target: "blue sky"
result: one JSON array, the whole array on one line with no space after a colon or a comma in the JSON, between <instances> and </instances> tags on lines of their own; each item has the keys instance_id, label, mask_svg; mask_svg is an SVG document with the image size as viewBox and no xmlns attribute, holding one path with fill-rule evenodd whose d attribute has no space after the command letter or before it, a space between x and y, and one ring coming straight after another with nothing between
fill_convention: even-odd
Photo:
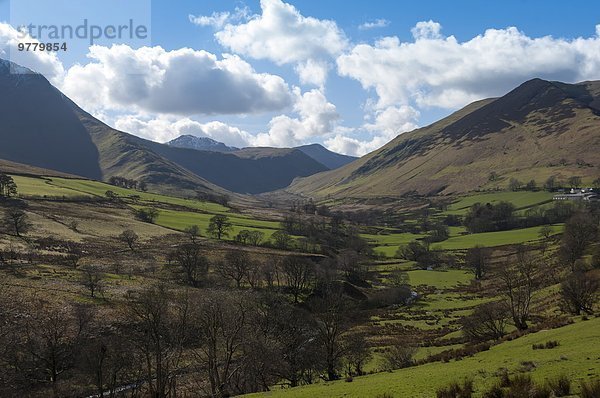
<instances>
[{"instance_id":1,"label":"blue sky","mask_svg":"<svg viewBox=\"0 0 600 398\"><path fill-rule=\"evenodd\" d=\"M131 18L149 25L151 36L148 40L100 40L93 50L85 40L72 40L68 53L44 54L16 54L17 61L40 71L81 106L117 128L160 142L184 133L208 136L234 146L259 145L286 146L317 141L336 151L360 155L377 148L402 133L430 123L477 99L503 94L525 80L536 77L573 82L600 78L600 2L584 1L417 1L280 1L194 1L132 0L124 10L117 0L60 0L53 2L29 0L0 0L0 21L4 21L4 30L0 29L0 52L10 56L6 49L15 44L13 30L25 20L48 24L74 24L86 17L102 26Z\"/></svg>"}]
</instances>

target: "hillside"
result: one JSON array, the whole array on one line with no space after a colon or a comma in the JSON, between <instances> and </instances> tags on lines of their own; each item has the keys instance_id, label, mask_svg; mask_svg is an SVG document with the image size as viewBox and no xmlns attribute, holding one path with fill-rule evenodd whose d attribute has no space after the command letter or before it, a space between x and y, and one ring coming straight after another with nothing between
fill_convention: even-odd
<instances>
[{"instance_id":1,"label":"hillside","mask_svg":"<svg viewBox=\"0 0 600 398\"><path fill-rule=\"evenodd\" d=\"M402 134L380 149L342 168L295 181L287 190L293 193L319 197L360 197L386 196L395 197L411 192L422 194L444 194L459 193L482 189L505 188L512 177L526 182L534 178L539 185L551 175L563 180L573 175L582 176L584 183L590 183L598 174L600 159L597 149L600 144L600 82L586 82L578 84L568 84L532 79L500 98L478 101L429 126ZM494 172L499 176L490 182L490 172Z\"/></svg>"},{"instance_id":2,"label":"hillside","mask_svg":"<svg viewBox=\"0 0 600 398\"><path fill-rule=\"evenodd\" d=\"M19 66L3 60L0 66L0 86L4 95L1 100L0 159L105 181L114 175L144 181L155 191L189 196L198 192L226 194L228 190L240 193L258 193L280 189L290 184L296 177L309 175L327 170L325 166L299 150L259 150L261 154L251 154L254 150L242 150L235 154L181 148L149 141L114 129L90 115L52 86L45 77L27 70L23 73L11 73L11 67L19 71Z\"/></svg>"},{"instance_id":3,"label":"hillside","mask_svg":"<svg viewBox=\"0 0 600 398\"><path fill-rule=\"evenodd\" d=\"M102 171L99 166L99 154L89 135L67 103L66 97L56 89L42 76L24 68L15 73L18 66L7 61L0 60L0 121L0 159L12 161L98 179L102 177Z\"/></svg>"},{"instance_id":4,"label":"hillside","mask_svg":"<svg viewBox=\"0 0 600 398\"><path fill-rule=\"evenodd\" d=\"M311 157L331 170L336 169L345 165L357 159L356 157L340 154L331 151L319 144L311 144L297 147L296 148Z\"/></svg>"},{"instance_id":5,"label":"hillside","mask_svg":"<svg viewBox=\"0 0 600 398\"><path fill-rule=\"evenodd\" d=\"M327 168L298 150L280 149L269 148L269 152L254 148L228 153L201 151L192 149L176 148L134 137L137 142L163 157L181 166L195 174L217 185L234 192L253 194L275 190L287 186L298 176L306 176L326 170Z\"/></svg>"}]
</instances>

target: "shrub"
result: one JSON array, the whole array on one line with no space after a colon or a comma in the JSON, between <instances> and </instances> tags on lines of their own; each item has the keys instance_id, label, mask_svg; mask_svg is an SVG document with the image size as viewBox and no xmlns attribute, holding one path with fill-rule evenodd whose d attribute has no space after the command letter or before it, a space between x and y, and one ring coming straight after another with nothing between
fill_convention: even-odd
<instances>
[{"instance_id":1,"label":"shrub","mask_svg":"<svg viewBox=\"0 0 600 398\"><path fill-rule=\"evenodd\" d=\"M583 398L595 398L600 397L600 379L596 379L589 382L590 383L584 382L581 385L581 390L580 397Z\"/></svg>"},{"instance_id":2,"label":"shrub","mask_svg":"<svg viewBox=\"0 0 600 398\"><path fill-rule=\"evenodd\" d=\"M482 398L504 398L504 391L501 385L499 384L495 384L495 385L490 388L490 389L483 393Z\"/></svg>"},{"instance_id":3,"label":"shrub","mask_svg":"<svg viewBox=\"0 0 600 398\"><path fill-rule=\"evenodd\" d=\"M570 395L571 391L571 382L569 378L565 375L561 375L556 378L549 381L548 385L556 397L562 397Z\"/></svg>"},{"instance_id":4,"label":"shrub","mask_svg":"<svg viewBox=\"0 0 600 398\"><path fill-rule=\"evenodd\" d=\"M466 379L460 384L457 382L451 382L448 386L439 388L436 392L436 398L468 398L472 397L473 391L473 381L470 379Z\"/></svg>"},{"instance_id":5,"label":"shrub","mask_svg":"<svg viewBox=\"0 0 600 398\"><path fill-rule=\"evenodd\" d=\"M534 350L543 349L552 349L560 345L558 341L547 341L546 343L534 344L533 343L532 347Z\"/></svg>"}]
</instances>

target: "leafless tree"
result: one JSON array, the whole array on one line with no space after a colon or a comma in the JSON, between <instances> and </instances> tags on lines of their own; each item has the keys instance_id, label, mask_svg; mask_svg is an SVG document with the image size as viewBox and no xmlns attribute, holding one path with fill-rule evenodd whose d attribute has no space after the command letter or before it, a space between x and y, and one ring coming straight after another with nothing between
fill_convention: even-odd
<instances>
[{"instance_id":1,"label":"leafless tree","mask_svg":"<svg viewBox=\"0 0 600 398\"><path fill-rule=\"evenodd\" d=\"M196 357L202 368L206 370L207 378L209 382L209 396L216 398L226 397L231 394L231 383L233 379L242 368L241 358L245 339L245 333L248 323L248 318L250 298L242 293L234 295L228 292L220 291L204 291L194 304L193 317L193 324L197 329L194 334L200 337L199 347L196 351Z\"/></svg>"},{"instance_id":2,"label":"leafless tree","mask_svg":"<svg viewBox=\"0 0 600 398\"><path fill-rule=\"evenodd\" d=\"M181 268L186 283L193 287L200 287L202 283L206 278L209 266L208 260L202 255L199 245L192 243L188 243L179 246L172 254L172 261Z\"/></svg>"},{"instance_id":3,"label":"leafless tree","mask_svg":"<svg viewBox=\"0 0 600 398\"><path fill-rule=\"evenodd\" d=\"M465 258L465 262L467 266L474 274L476 279L481 279L484 275L488 266L490 255L489 249L479 245L474 247L467 250L467 253Z\"/></svg>"},{"instance_id":4,"label":"leafless tree","mask_svg":"<svg viewBox=\"0 0 600 398\"><path fill-rule=\"evenodd\" d=\"M416 352L416 348L399 339L395 339L383 354L384 366L385 370L392 370L399 369L411 366L413 363L413 358Z\"/></svg>"},{"instance_id":5,"label":"leafless tree","mask_svg":"<svg viewBox=\"0 0 600 398\"><path fill-rule=\"evenodd\" d=\"M582 311L588 314L593 314L594 307L598 299L598 295L600 287L598 279L593 273L585 273L580 271L572 274L561 284L561 295L566 309L573 314L580 314Z\"/></svg>"},{"instance_id":6,"label":"leafless tree","mask_svg":"<svg viewBox=\"0 0 600 398\"><path fill-rule=\"evenodd\" d=\"M315 267L312 261L296 256L288 256L282 260L281 270L287 286L293 296L295 304L299 302L299 298L302 293L310 287L314 279Z\"/></svg>"},{"instance_id":7,"label":"leafless tree","mask_svg":"<svg viewBox=\"0 0 600 398\"><path fill-rule=\"evenodd\" d=\"M200 235L200 227L197 225L193 225L188 227L187 227L184 232L188 235L189 238L192 243L196 243L197 240Z\"/></svg>"},{"instance_id":8,"label":"leafless tree","mask_svg":"<svg viewBox=\"0 0 600 398\"><path fill-rule=\"evenodd\" d=\"M157 285L146 289L130 300L128 307L129 315L133 324L132 329L132 339L141 355L145 373L145 383L149 391L148 396L155 398L163 398L174 395L177 374L181 369L181 363L182 353L188 339L187 328L189 319L189 302L186 296L176 295L163 285Z\"/></svg>"},{"instance_id":9,"label":"leafless tree","mask_svg":"<svg viewBox=\"0 0 600 398\"><path fill-rule=\"evenodd\" d=\"M21 209L17 207L9 207L5 212L2 221L4 228L7 232L15 235L18 237L27 232L31 228L31 224L28 220L28 214Z\"/></svg>"},{"instance_id":10,"label":"leafless tree","mask_svg":"<svg viewBox=\"0 0 600 398\"><path fill-rule=\"evenodd\" d=\"M139 238L138 234L134 231L130 229L126 229L119 235L119 239L125 243L126 243L130 250L133 251L139 240Z\"/></svg>"},{"instance_id":11,"label":"leafless tree","mask_svg":"<svg viewBox=\"0 0 600 398\"><path fill-rule=\"evenodd\" d=\"M347 304L343 295L341 288L332 286L327 286L322 294L323 296L311 303L311 308L317 323L317 338L322 350L323 356L324 366L326 370L328 380L334 380L339 378L339 370L341 365L341 361L346 352L346 348L343 342L344 336L351 326L347 317Z\"/></svg>"},{"instance_id":12,"label":"leafless tree","mask_svg":"<svg viewBox=\"0 0 600 398\"><path fill-rule=\"evenodd\" d=\"M521 247L514 259L509 259L500 270L500 278L502 282L502 292L505 296L512 319L517 329L524 330L528 328L528 323L531 307L531 301L534 294L540 286L541 278L539 271L540 267L536 259Z\"/></svg>"},{"instance_id":13,"label":"leafless tree","mask_svg":"<svg viewBox=\"0 0 600 398\"><path fill-rule=\"evenodd\" d=\"M575 266L578 259L584 254L586 249L589 244L596 236L598 230L598 226L590 215L586 213L577 213L566 222L559 253L560 258L570 266L572 271L576 271Z\"/></svg>"},{"instance_id":14,"label":"leafless tree","mask_svg":"<svg viewBox=\"0 0 600 398\"><path fill-rule=\"evenodd\" d=\"M346 363L348 375L352 376L355 375L357 376L364 375L364 367L372 358L372 354L368 344L364 333L355 332L353 333L347 333L342 344L345 346L345 353L344 358Z\"/></svg>"},{"instance_id":15,"label":"leafless tree","mask_svg":"<svg viewBox=\"0 0 600 398\"><path fill-rule=\"evenodd\" d=\"M99 271L97 267L88 266L83 269L80 281L82 286L88 289L92 298L94 298L96 293L103 293L103 274Z\"/></svg>"},{"instance_id":16,"label":"leafless tree","mask_svg":"<svg viewBox=\"0 0 600 398\"><path fill-rule=\"evenodd\" d=\"M216 272L227 280L235 281L236 287L240 288L244 279L247 278L248 272L250 268L255 266L246 251L230 251L226 253L224 261L220 262L216 265Z\"/></svg>"},{"instance_id":17,"label":"leafless tree","mask_svg":"<svg viewBox=\"0 0 600 398\"><path fill-rule=\"evenodd\" d=\"M499 339L505 335L506 331L506 325L509 318L509 311L504 302L492 302L478 306L471 315L461 319L462 331L469 339L476 341L484 341L494 339Z\"/></svg>"}]
</instances>

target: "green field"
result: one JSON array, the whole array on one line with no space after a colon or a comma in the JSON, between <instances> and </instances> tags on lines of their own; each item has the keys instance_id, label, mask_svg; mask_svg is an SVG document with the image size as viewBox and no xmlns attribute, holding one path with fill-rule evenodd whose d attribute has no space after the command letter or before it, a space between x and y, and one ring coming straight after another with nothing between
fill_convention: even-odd
<instances>
[{"instance_id":1,"label":"green field","mask_svg":"<svg viewBox=\"0 0 600 398\"><path fill-rule=\"evenodd\" d=\"M356 378L350 383L343 381L323 383L291 389L278 389L255 396L302 398L323 397L352 397L361 398L376 397L381 394L387 393L394 397L428 398L435 397L436 389L453 381L459 381L466 377L473 377L475 384L475 396L480 397L483 389L492 385L496 380L494 373L501 368L507 368L512 374L521 367L521 361L531 361L536 365L531 374L534 379L540 381L563 374L570 376L578 380L600 376L600 317L587 321L583 321L557 329L538 332L495 346L490 349L458 361L432 363L391 372L385 372ZM561 344L554 349L532 350L532 344L544 343L549 340L556 340Z\"/></svg>"},{"instance_id":2,"label":"green field","mask_svg":"<svg viewBox=\"0 0 600 398\"><path fill-rule=\"evenodd\" d=\"M457 227L451 230L451 237L444 241L432 244L432 249L456 250L467 249L479 245L490 247L512 244L524 243L538 240L541 226L533 227L506 231L490 232L471 234L460 234L464 229ZM374 250L389 257L394 257L399 247L424 236L420 235L406 233L401 234L379 235L363 235L376 244ZM564 224L557 224L552 226L555 234L562 232Z\"/></svg>"},{"instance_id":3,"label":"green field","mask_svg":"<svg viewBox=\"0 0 600 398\"><path fill-rule=\"evenodd\" d=\"M480 245L489 247L513 244L524 243L537 240L539 239L539 231L541 226L527 228L514 230L473 234L452 237L445 241L433 245L433 247L438 247L442 249L449 250L465 249ZM554 233L562 232L563 224L552 225Z\"/></svg>"},{"instance_id":4,"label":"green field","mask_svg":"<svg viewBox=\"0 0 600 398\"><path fill-rule=\"evenodd\" d=\"M48 178L43 178L29 177L13 175L12 177L17 185L19 196L24 197L40 196L53 197L79 197L83 196L90 197L92 195L65 187L52 184L52 181Z\"/></svg>"},{"instance_id":5,"label":"green field","mask_svg":"<svg viewBox=\"0 0 600 398\"><path fill-rule=\"evenodd\" d=\"M158 225L182 231L186 228L193 225L198 225L201 229L201 235L206 236L206 230L213 215L205 213L183 211L179 211L160 209L158 217L155 223ZM229 219L233 226L228 239L232 239L241 229L256 230L262 231L265 235L264 240L269 239L273 232L279 229L279 223L275 222L259 220L233 215L229 215Z\"/></svg>"},{"instance_id":6,"label":"green field","mask_svg":"<svg viewBox=\"0 0 600 398\"><path fill-rule=\"evenodd\" d=\"M148 202L155 202L175 205L187 207L192 209L201 210L213 213L225 213L230 210L226 207L216 203L174 197L158 194L117 187L112 185L97 181L59 178L51 178L51 184L59 187L68 188L72 190L97 196L104 197L106 192L110 190L122 197L130 197L134 195L139 196L140 200Z\"/></svg>"},{"instance_id":7,"label":"green field","mask_svg":"<svg viewBox=\"0 0 600 398\"><path fill-rule=\"evenodd\" d=\"M460 284L468 284L473 278L473 274L467 271L457 270L437 271L419 270L407 271L407 273L411 287L414 286L426 285L434 287L437 289L445 289L454 287Z\"/></svg>"},{"instance_id":8,"label":"green field","mask_svg":"<svg viewBox=\"0 0 600 398\"><path fill-rule=\"evenodd\" d=\"M470 195L462 198L450 205L448 209L444 214L449 214L464 215L473 204L478 203L496 203L502 201L508 201L515 205L515 207L519 209L533 206L549 202L552 200L553 193L544 191L532 192L534 191L527 191L513 192L501 191L503 192L486 193Z\"/></svg>"}]
</instances>

